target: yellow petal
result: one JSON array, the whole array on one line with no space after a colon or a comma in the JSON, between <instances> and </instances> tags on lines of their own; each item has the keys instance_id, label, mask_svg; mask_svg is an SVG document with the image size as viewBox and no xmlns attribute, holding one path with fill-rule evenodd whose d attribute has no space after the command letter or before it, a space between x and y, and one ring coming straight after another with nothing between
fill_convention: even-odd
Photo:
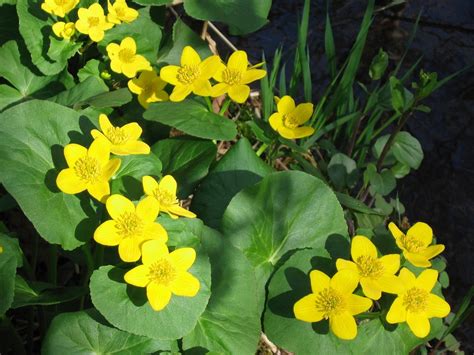
<instances>
[{"instance_id":1,"label":"yellow petal","mask_svg":"<svg viewBox=\"0 0 474 355\"><path fill-rule=\"evenodd\" d=\"M358 235L352 239L351 244L351 256L353 260L357 262L360 257L369 256L367 257L377 258L377 250L374 244L367 237Z\"/></svg>"},{"instance_id":2,"label":"yellow petal","mask_svg":"<svg viewBox=\"0 0 474 355\"><path fill-rule=\"evenodd\" d=\"M277 104L277 108L279 113L283 115L285 114L289 114L291 112L295 109L295 104L294 100L290 96L286 95L281 98Z\"/></svg>"},{"instance_id":3,"label":"yellow petal","mask_svg":"<svg viewBox=\"0 0 474 355\"><path fill-rule=\"evenodd\" d=\"M354 339L357 335L357 326L354 317L347 312L342 313L333 315L329 319L329 323L331 331L338 337L342 339L349 340Z\"/></svg>"},{"instance_id":4,"label":"yellow petal","mask_svg":"<svg viewBox=\"0 0 474 355\"><path fill-rule=\"evenodd\" d=\"M75 24L75 28L81 33L83 34L87 34L88 33L88 29L89 27L86 22L82 20L77 20ZM86 10L84 9L79 9L79 14L81 10Z\"/></svg>"},{"instance_id":5,"label":"yellow petal","mask_svg":"<svg viewBox=\"0 0 474 355\"><path fill-rule=\"evenodd\" d=\"M422 242L424 246L427 246L431 244L433 237L433 232L431 228L428 224L421 222L416 222L407 232L407 237L412 238L414 238Z\"/></svg>"},{"instance_id":6,"label":"yellow petal","mask_svg":"<svg viewBox=\"0 0 474 355\"><path fill-rule=\"evenodd\" d=\"M386 319L388 323L392 324L405 322L406 321L407 313L406 309L403 304L403 297L397 297L392 304L387 314Z\"/></svg>"},{"instance_id":7,"label":"yellow petal","mask_svg":"<svg viewBox=\"0 0 474 355\"><path fill-rule=\"evenodd\" d=\"M140 265L136 267L127 272L124 276L124 278L125 282L134 286L141 287L145 287L150 281L148 277L149 272L149 268L144 265Z\"/></svg>"},{"instance_id":8,"label":"yellow petal","mask_svg":"<svg viewBox=\"0 0 474 355\"><path fill-rule=\"evenodd\" d=\"M142 129L138 123L134 122L130 123L129 123L123 126L122 129L128 136L130 141L131 140L136 140L140 137L142 133Z\"/></svg>"},{"instance_id":9,"label":"yellow petal","mask_svg":"<svg viewBox=\"0 0 474 355\"><path fill-rule=\"evenodd\" d=\"M402 283L406 289L413 287L415 283L416 279L415 275L408 269L404 267L404 268L401 269L398 277L399 277Z\"/></svg>"},{"instance_id":10,"label":"yellow petal","mask_svg":"<svg viewBox=\"0 0 474 355\"><path fill-rule=\"evenodd\" d=\"M156 261L169 255L168 248L165 242L157 240L150 240L143 243L141 248L142 250L142 261L144 265L151 265Z\"/></svg>"},{"instance_id":11,"label":"yellow petal","mask_svg":"<svg viewBox=\"0 0 474 355\"><path fill-rule=\"evenodd\" d=\"M149 301L151 306L155 311L159 311L165 308L168 304L171 298L171 290L167 287L163 285L158 284L152 281L147 287L147 297Z\"/></svg>"},{"instance_id":12,"label":"yellow petal","mask_svg":"<svg viewBox=\"0 0 474 355\"><path fill-rule=\"evenodd\" d=\"M131 63L122 63L121 68L122 73L126 76L126 77L131 78L135 77L137 73L140 69L140 66L136 64L138 63L133 62Z\"/></svg>"},{"instance_id":13,"label":"yellow petal","mask_svg":"<svg viewBox=\"0 0 474 355\"><path fill-rule=\"evenodd\" d=\"M359 278L358 274L350 270L341 270L336 273L331 279L330 284L331 287L339 291L344 294L351 293L355 290L359 282Z\"/></svg>"},{"instance_id":14,"label":"yellow petal","mask_svg":"<svg viewBox=\"0 0 474 355\"><path fill-rule=\"evenodd\" d=\"M130 91L133 93L138 95L142 93L143 89L139 80L140 79L135 78L130 80L129 80L127 84Z\"/></svg>"},{"instance_id":15,"label":"yellow petal","mask_svg":"<svg viewBox=\"0 0 474 355\"><path fill-rule=\"evenodd\" d=\"M94 235L94 239L97 243L108 246L115 246L119 244L122 238L117 232L116 226L116 222L112 220L108 220L103 223L95 230Z\"/></svg>"},{"instance_id":16,"label":"yellow petal","mask_svg":"<svg viewBox=\"0 0 474 355\"><path fill-rule=\"evenodd\" d=\"M450 312L450 305L444 300L440 297L438 296L433 294L429 294L428 298L427 313L428 318L436 317L439 318L443 318L447 316Z\"/></svg>"},{"instance_id":17,"label":"yellow petal","mask_svg":"<svg viewBox=\"0 0 474 355\"><path fill-rule=\"evenodd\" d=\"M151 240L149 239L157 240L164 243L168 241L168 235L166 231L162 225L156 222L148 225L147 226L143 232L143 236L144 240Z\"/></svg>"},{"instance_id":18,"label":"yellow petal","mask_svg":"<svg viewBox=\"0 0 474 355\"><path fill-rule=\"evenodd\" d=\"M115 158L108 161L103 168L102 173L102 178L104 181L108 181L117 172L120 167L121 163L120 159Z\"/></svg>"},{"instance_id":19,"label":"yellow petal","mask_svg":"<svg viewBox=\"0 0 474 355\"><path fill-rule=\"evenodd\" d=\"M227 84L225 83L219 83L211 87L211 96L213 97L217 97L222 95L228 92L228 89L231 87Z\"/></svg>"},{"instance_id":20,"label":"yellow petal","mask_svg":"<svg viewBox=\"0 0 474 355\"><path fill-rule=\"evenodd\" d=\"M346 302L347 302L347 306L350 314L352 315L356 315L367 311L372 307L372 302L370 299L356 295L349 295Z\"/></svg>"},{"instance_id":21,"label":"yellow petal","mask_svg":"<svg viewBox=\"0 0 474 355\"><path fill-rule=\"evenodd\" d=\"M309 294L296 302L293 307L293 311L296 319L303 321L312 323L321 321L325 313L319 312L315 306L317 298L317 294Z\"/></svg>"},{"instance_id":22,"label":"yellow petal","mask_svg":"<svg viewBox=\"0 0 474 355\"><path fill-rule=\"evenodd\" d=\"M172 293L180 296L193 297L197 294L200 288L200 283L198 279L188 272L182 272L176 279L171 282L170 287Z\"/></svg>"},{"instance_id":23,"label":"yellow petal","mask_svg":"<svg viewBox=\"0 0 474 355\"><path fill-rule=\"evenodd\" d=\"M175 179L170 175L166 175L160 180L159 185L160 190L161 190L165 191L174 196L176 196L177 190L177 183Z\"/></svg>"},{"instance_id":24,"label":"yellow petal","mask_svg":"<svg viewBox=\"0 0 474 355\"><path fill-rule=\"evenodd\" d=\"M266 71L265 70L257 69L249 69L243 74L241 83L243 84L247 84L265 77L266 73Z\"/></svg>"},{"instance_id":25,"label":"yellow petal","mask_svg":"<svg viewBox=\"0 0 474 355\"><path fill-rule=\"evenodd\" d=\"M149 176L144 176L142 179L142 183L144 191L145 194L149 196L153 196L154 191L159 187L159 184L158 183L153 177Z\"/></svg>"},{"instance_id":26,"label":"yellow petal","mask_svg":"<svg viewBox=\"0 0 474 355\"><path fill-rule=\"evenodd\" d=\"M201 63L201 59L199 55L192 47L188 46L186 46L183 50L180 63L182 67L186 65L191 66L197 66Z\"/></svg>"},{"instance_id":27,"label":"yellow petal","mask_svg":"<svg viewBox=\"0 0 474 355\"><path fill-rule=\"evenodd\" d=\"M58 37L62 37L61 34L64 29L64 28L66 24L65 22L60 21L55 23L52 26L53 33Z\"/></svg>"},{"instance_id":28,"label":"yellow petal","mask_svg":"<svg viewBox=\"0 0 474 355\"><path fill-rule=\"evenodd\" d=\"M126 262L134 262L139 260L141 255L141 253L139 243L134 237L126 237L128 238L124 238L120 241L118 250L119 252L120 259Z\"/></svg>"},{"instance_id":29,"label":"yellow petal","mask_svg":"<svg viewBox=\"0 0 474 355\"><path fill-rule=\"evenodd\" d=\"M180 68L181 67L173 65L169 65L164 67L160 70L160 75L161 79L173 85L177 85L180 83L177 79L177 75Z\"/></svg>"},{"instance_id":30,"label":"yellow petal","mask_svg":"<svg viewBox=\"0 0 474 355\"><path fill-rule=\"evenodd\" d=\"M159 210L159 203L154 197L148 196L141 200L136 207L136 212L139 217L146 223L153 223L158 216Z\"/></svg>"},{"instance_id":31,"label":"yellow petal","mask_svg":"<svg viewBox=\"0 0 474 355\"><path fill-rule=\"evenodd\" d=\"M111 60L110 67L113 72L121 74L122 72L122 62L117 58L112 58Z\"/></svg>"},{"instance_id":32,"label":"yellow petal","mask_svg":"<svg viewBox=\"0 0 474 355\"><path fill-rule=\"evenodd\" d=\"M56 183L59 189L63 192L69 194L76 194L81 192L85 190L86 186L85 182L78 177L75 173L74 169L70 168L66 169L63 169L58 175L56 179Z\"/></svg>"},{"instance_id":33,"label":"yellow petal","mask_svg":"<svg viewBox=\"0 0 474 355\"><path fill-rule=\"evenodd\" d=\"M420 312L419 313L415 313L408 311L407 314L407 321L408 325L416 337L423 338L429 335L430 329L430 324L429 320L425 314Z\"/></svg>"},{"instance_id":34,"label":"yellow petal","mask_svg":"<svg viewBox=\"0 0 474 355\"><path fill-rule=\"evenodd\" d=\"M276 131L278 131L281 126L282 128L283 124L283 115L277 112L275 113L273 113L269 118L269 122L271 127Z\"/></svg>"},{"instance_id":35,"label":"yellow petal","mask_svg":"<svg viewBox=\"0 0 474 355\"><path fill-rule=\"evenodd\" d=\"M120 218L123 213L135 213L135 206L130 200L123 196L118 194L114 194L107 199L106 206L107 210L112 219L116 220Z\"/></svg>"},{"instance_id":36,"label":"yellow petal","mask_svg":"<svg viewBox=\"0 0 474 355\"><path fill-rule=\"evenodd\" d=\"M301 125L308 121L311 117L313 113L313 104L311 103L303 103L298 105L292 113L292 116L296 118L296 123L297 121L299 125Z\"/></svg>"},{"instance_id":37,"label":"yellow petal","mask_svg":"<svg viewBox=\"0 0 474 355\"><path fill-rule=\"evenodd\" d=\"M360 279L360 284L361 284L364 295L374 300L376 300L380 299L381 295L381 290L379 286L379 285L373 280L369 278L365 277Z\"/></svg>"},{"instance_id":38,"label":"yellow petal","mask_svg":"<svg viewBox=\"0 0 474 355\"><path fill-rule=\"evenodd\" d=\"M431 259L438 255L442 252L444 251L445 247L443 244L435 244L437 245L433 245L429 246L424 250L420 252L420 254L428 259Z\"/></svg>"},{"instance_id":39,"label":"yellow petal","mask_svg":"<svg viewBox=\"0 0 474 355\"><path fill-rule=\"evenodd\" d=\"M145 143L141 141L130 141L118 146L112 146L110 151L114 154L119 155L130 155L149 154L150 152L150 147Z\"/></svg>"},{"instance_id":40,"label":"yellow petal","mask_svg":"<svg viewBox=\"0 0 474 355\"><path fill-rule=\"evenodd\" d=\"M118 53L120 50L120 46L116 43L111 43L106 46L106 50L109 57L109 58L113 59L114 58L118 55Z\"/></svg>"},{"instance_id":41,"label":"yellow petal","mask_svg":"<svg viewBox=\"0 0 474 355\"><path fill-rule=\"evenodd\" d=\"M72 143L74 144L69 144L65 146L64 151L64 155L67 163L69 167L73 168L77 160L87 155L87 149L79 144L76 144Z\"/></svg>"},{"instance_id":42,"label":"yellow petal","mask_svg":"<svg viewBox=\"0 0 474 355\"><path fill-rule=\"evenodd\" d=\"M408 261L413 265L418 267L422 267L426 268L431 266L431 262L428 259L428 258L420 254L412 253L404 250L403 254Z\"/></svg>"},{"instance_id":43,"label":"yellow petal","mask_svg":"<svg viewBox=\"0 0 474 355\"><path fill-rule=\"evenodd\" d=\"M110 155L110 144L104 139L102 139L98 138L100 139L95 139L90 146L88 150L88 156L90 156L95 158L102 164L100 165L104 165L109 161Z\"/></svg>"},{"instance_id":44,"label":"yellow petal","mask_svg":"<svg viewBox=\"0 0 474 355\"><path fill-rule=\"evenodd\" d=\"M384 268L384 272L388 274L394 274L399 270L400 266L400 255L398 254L388 254L390 255L385 255L380 258L379 261L380 261Z\"/></svg>"},{"instance_id":45,"label":"yellow petal","mask_svg":"<svg viewBox=\"0 0 474 355\"><path fill-rule=\"evenodd\" d=\"M173 90L169 98L171 102L179 102L184 100L192 91L192 86L188 85L176 85Z\"/></svg>"},{"instance_id":46,"label":"yellow petal","mask_svg":"<svg viewBox=\"0 0 474 355\"><path fill-rule=\"evenodd\" d=\"M212 87L208 79L196 79L192 85L194 94L198 95L199 96L211 96Z\"/></svg>"},{"instance_id":47,"label":"yellow petal","mask_svg":"<svg viewBox=\"0 0 474 355\"><path fill-rule=\"evenodd\" d=\"M108 131L113 129L114 127L111 123L107 115L103 114L100 114L99 117L99 124L101 131L107 134Z\"/></svg>"},{"instance_id":48,"label":"yellow petal","mask_svg":"<svg viewBox=\"0 0 474 355\"><path fill-rule=\"evenodd\" d=\"M110 187L107 181L99 181L93 184L89 184L87 187L87 190L92 197L93 197L102 203L106 203L106 201L108 198L110 194Z\"/></svg>"},{"instance_id":49,"label":"yellow petal","mask_svg":"<svg viewBox=\"0 0 474 355\"><path fill-rule=\"evenodd\" d=\"M200 77L204 79L209 79L214 76L217 71L220 67L221 61L219 57L220 56L214 55L213 56L206 58L200 65Z\"/></svg>"},{"instance_id":50,"label":"yellow petal","mask_svg":"<svg viewBox=\"0 0 474 355\"><path fill-rule=\"evenodd\" d=\"M190 248L186 247L188 248L181 248L177 249L172 252L171 252L169 256L172 261L174 266L180 270L182 271L186 271L191 267L194 262L196 258L196 253L194 249Z\"/></svg>"},{"instance_id":51,"label":"yellow petal","mask_svg":"<svg viewBox=\"0 0 474 355\"><path fill-rule=\"evenodd\" d=\"M168 211L172 214L188 218L196 218L196 214L179 206L180 205L173 205L168 208Z\"/></svg>"},{"instance_id":52,"label":"yellow petal","mask_svg":"<svg viewBox=\"0 0 474 355\"><path fill-rule=\"evenodd\" d=\"M120 46L122 50L123 49L127 49L135 54L137 49L135 40L131 37L125 37L121 42Z\"/></svg>"},{"instance_id":53,"label":"yellow petal","mask_svg":"<svg viewBox=\"0 0 474 355\"><path fill-rule=\"evenodd\" d=\"M438 278L438 271L437 271L433 269L426 269L417 277L416 282L417 287L419 287L429 292L432 290Z\"/></svg>"},{"instance_id":54,"label":"yellow petal","mask_svg":"<svg viewBox=\"0 0 474 355\"><path fill-rule=\"evenodd\" d=\"M354 262L338 258L336 262L336 266L338 271L342 270L347 269L351 270L355 272L358 272L358 268L356 264Z\"/></svg>"},{"instance_id":55,"label":"yellow petal","mask_svg":"<svg viewBox=\"0 0 474 355\"><path fill-rule=\"evenodd\" d=\"M103 30L96 27L91 27L93 28L89 28L89 36L92 41L96 42L100 42L104 37L104 32Z\"/></svg>"},{"instance_id":56,"label":"yellow petal","mask_svg":"<svg viewBox=\"0 0 474 355\"><path fill-rule=\"evenodd\" d=\"M228 91L228 94L230 98L234 101L238 103L244 103L248 98L250 94L250 87L246 85L237 85L235 86L231 86Z\"/></svg>"},{"instance_id":57,"label":"yellow petal","mask_svg":"<svg viewBox=\"0 0 474 355\"><path fill-rule=\"evenodd\" d=\"M219 82L223 82L223 73L226 69L227 68L226 65L221 62L218 63L217 69L213 76L214 79Z\"/></svg>"},{"instance_id":58,"label":"yellow petal","mask_svg":"<svg viewBox=\"0 0 474 355\"><path fill-rule=\"evenodd\" d=\"M310 136L315 132L314 128L307 126L301 126L303 127L298 127L292 130L292 139L298 139Z\"/></svg>"},{"instance_id":59,"label":"yellow petal","mask_svg":"<svg viewBox=\"0 0 474 355\"><path fill-rule=\"evenodd\" d=\"M387 293L398 294L402 293L405 289L405 288L402 282L399 277L397 277L394 275L389 275L385 274L387 275L383 275L377 279L377 283L382 291Z\"/></svg>"},{"instance_id":60,"label":"yellow petal","mask_svg":"<svg viewBox=\"0 0 474 355\"><path fill-rule=\"evenodd\" d=\"M91 136L95 139L107 139L107 137L98 130L96 129L92 129L90 133L91 133Z\"/></svg>"},{"instance_id":61,"label":"yellow petal","mask_svg":"<svg viewBox=\"0 0 474 355\"><path fill-rule=\"evenodd\" d=\"M309 275L310 279L312 292L316 294L329 287L330 285L330 277L328 276L324 273L318 270L312 270Z\"/></svg>"},{"instance_id":62,"label":"yellow petal","mask_svg":"<svg viewBox=\"0 0 474 355\"><path fill-rule=\"evenodd\" d=\"M235 51L230 57L226 66L230 69L236 70L237 71L242 72L246 71L246 70L248 66L248 60L246 52L239 50L240 51Z\"/></svg>"},{"instance_id":63,"label":"yellow petal","mask_svg":"<svg viewBox=\"0 0 474 355\"><path fill-rule=\"evenodd\" d=\"M396 240L399 240L404 234L398 227L395 223L391 222L390 222L388 226L389 229L391 233Z\"/></svg>"}]
</instances>

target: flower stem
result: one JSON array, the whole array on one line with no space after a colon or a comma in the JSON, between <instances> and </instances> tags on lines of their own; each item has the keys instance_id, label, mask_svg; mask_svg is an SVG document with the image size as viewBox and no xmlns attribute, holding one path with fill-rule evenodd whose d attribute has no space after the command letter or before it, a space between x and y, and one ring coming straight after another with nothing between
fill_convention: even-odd
<instances>
[{"instance_id":1,"label":"flower stem","mask_svg":"<svg viewBox=\"0 0 474 355\"><path fill-rule=\"evenodd\" d=\"M223 104L219 112L219 115L223 116L225 112L226 112L231 102L230 98L228 97L227 97L225 102Z\"/></svg>"},{"instance_id":2,"label":"flower stem","mask_svg":"<svg viewBox=\"0 0 474 355\"><path fill-rule=\"evenodd\" d=\"M205 98L208 108L209 112L214 113L214 111L211 99L209 98L211 97L206 96Z\"/></svg>"},{"instance_id":3,"label":"flower stem","mask_svg":"<svg viewBox=\"0 0 474 355\"><path fill-rule=\"evenodd\" d=\"M264 143L259 147L259 148L256 153L256 155L260 157L264 151L268 148L268 145Z\"/></svg>"}]
</instances>

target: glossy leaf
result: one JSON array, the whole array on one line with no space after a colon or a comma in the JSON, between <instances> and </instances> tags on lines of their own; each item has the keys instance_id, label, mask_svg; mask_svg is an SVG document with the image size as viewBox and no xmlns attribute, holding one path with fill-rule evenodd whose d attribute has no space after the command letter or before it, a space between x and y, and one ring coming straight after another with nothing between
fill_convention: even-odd
<instances>
[{"instance_id":1,"label":"glossy leaf","mask_svg":"<svg viewBox=\"0 0 474 355\"><path fill-rule=\"evenodd\" d=\"M408 132L403 131L398 133L395 138L393 145L391 149L395 158L401 163L406 165L414 169L418 169L423 159L423 151L421 145L418 140L414 137Z\"/></svg>"},{"instance_id":2,"label":"glossy leaf","mask_svg":"<svg viewBox=\"0 0 474 355\"><path fill-rule=\"evenodd\" d=\"M0 251L1 249L0 258L0 315L4 314L10 307L13 301L14 293L16 269L22 265L22 260L21 251L17 240L0 233Z\"/></svg>"}]
</instances>

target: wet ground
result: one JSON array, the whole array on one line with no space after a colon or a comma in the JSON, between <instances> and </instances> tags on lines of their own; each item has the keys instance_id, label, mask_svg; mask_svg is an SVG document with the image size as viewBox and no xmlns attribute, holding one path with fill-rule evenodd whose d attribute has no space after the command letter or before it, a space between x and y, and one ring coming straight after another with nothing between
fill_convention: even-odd
<instances>
[{"instance_id":1,"label":"wet ground","mask_svg":"<svg viewBox=\"0 0 474 355\"><path fill-rule=\"evenodd\" d=\"M407 209L407 215L412 222L423 221L432 225L439 242L447 245L448 270L452 283L446 295L456 311L462 298L474 281L474 158L474 78L472 70L451 81L425 102L432 110L431 114L417 113L409 120L408 130L421 141L425 154L425 158L419 170L413 173L399 184L398 191ZM435 71L442 78L474 62L474 0L409 0L404 5L378 12L370 32L363 62L367 65L381 46L389 53L392 60L398 59L403 52L417 15L422 11L419 29L406 61L405 68L423 55L422 66L426 71ZM291 53L296 45L296 32L297 14L302 11L303 0L274 0L269 24L259 31L246 37L232 37L233 43L251 53L256 63L264 50L268 58L282 42L287 61L292 61ZM338 56L343 59L348 52L357 33L366 2L358 0L333 0L331 14ZM315 94L314 100L317 100L328 79L324 56L324 33L325 1L311 1L310 32L308 41L310 46ZM461 340L465 353L474 353L474 320L472 316L455 334ZM360 80L367 80L367 73L362 70ZM383 6L388 2L378 1L377 8Z\"/></svg>"}]
</instances>

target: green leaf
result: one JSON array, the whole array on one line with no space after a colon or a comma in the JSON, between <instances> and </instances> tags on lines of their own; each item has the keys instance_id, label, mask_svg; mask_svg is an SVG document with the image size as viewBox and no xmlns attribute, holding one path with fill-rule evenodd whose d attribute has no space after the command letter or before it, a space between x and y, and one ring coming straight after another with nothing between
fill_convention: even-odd
<instances>
[{"instance_id":1,"label":"green leaf","mask_svg":"<svg viewBox=\"0 0 474 355\"><path fill-rule=\"evenodd\" d=\"M185 137L177 137L159 141L152 147L152 151L159 157L163 164L163 175L171 175L178 181L178 197L185 198L190 195L196 186L208 173L211 163L215 160L217 150L216 145L209 141Z\"/></svg>"},{"instance_id":2,"label":"green leaf","mask_svg":"<svg viewBox=\"0 0 474 355\"><path fill-rule=\"evenodd\" d=\"M332 156L327 168L328 170L328 174L337 189L341 189L345 187L352 187L357 181L357 166L355 161L346 155L341 153L337 153Z\"/></svg>"},{"instance_id":3,"label":"green leaf","mask_svg":"<svg viewBox=\"0 0 474 355\"><path fill-rule=\"evenodd\" d=\"M267 23L267 18L272 2L271 0L185 0L184 5L185 9L188 14L193 17L200 20L219 21L229 25L231 29L232 34L237 34L241 35L250 33L257 30Z\"/></svg>"},{"instance_id":4,"label":"green leaf","mask_svg":"<svg viewBox=\"0 0 474 355\"><path fill-rule=\"evenodd\" d=\"M376 159L378 159L385 146L390 136L389 134L382 136L377 139L372 148L373 153ZM396 163L396 160L394 156L391 148L388 152L384 160L384 166L389 166ZM375 164L372 164L374 168L375 168Z\"/></svg>"},{"instance_id":5,"label":"green leaf","mask_svg":"<svg viewBox=\"0 0 474 355\"><path fill-rule=\"evenodd\" d=\"M0 258L0 315L3 315L10 307L13 301L14 293L16 269L21 266L22 260L21 251L17 240L0 233L0 251L1 249Z\"/></svg>"},{"instance_id":6,"label":"green leaf","mask_svg":"<svg viewBox=\"0 0 474 355\"><path fill-rule=\"evenodd\" d=\"M208 225L215 228L219 228L222 215L232 198L240 191L245 188L253 185L272 172L272 168L263 162L255 153L250 143L247 139L242 137L224 156L217 164L211 172L201 183L195 193L192 202L191 209L197 213L199 217Z\"/></svg>"},{"instance_id":7,"label":"green leaf","mask_svg":"<svg viewBox=\"0 0 474 355\"><path fill-rule=\"evenodd\" d=\"M384 199L384 197L378 194L376 194L375 197L375 208L381 211L384 215L388 216L389 215L393 212L393 206L388 202Z\"/></svg>"},{"instance_id":8,"label":"green leaf","mask_svg":"<svg viewBox=\"0 0 474 355\"><path fill-rule=\"evenodd\" d=\"M418 169L424 157L423 152L421 145L418 140L408 132L404 131L398 133L395 138L392 146L390 150L392 151L394 156L399 162L408 166L414 169Z\"/></svg>"},{"instance_id":9,"label":"green leaf","mask_svg":"<svg viewBox=\"0 0 474 355\"><path fill-rule=\"evenodd\" d=\"M144 337L131 334L112 327L93 309L89 310L71 313L64 313L60 314L54 318L43 341L42 348L42 353L46 355L67 354L73 355L104 354L131 355L138 354L153 353L159 350L170 350L170 346L169 342L161 342Z\"/></svg>"},{"instance_id":10,"label":"green leaf","mask_svg":"<svg viewBox=\"0 0 474 355\"><path fill-rule=\"evenodd\" d=\"M373 196L377 193L381 194L383 196L387 195L395 189L396 185L396 181L394 176L391 170L385 169L380 174L376 172L372 172L370 179L370 191Z\"/></svg>"},{"instance_id":11,"label":"green leaf","mask_svg":"<svg viewBox=\"0 0 474 355\"><path fill-rule=\"evenodd\" d=\"M1 84L0 87L0 112L16 103L20 101L24 98L22 94L17 90L9 85Z\"/></svg>"},{"instance_id":12,"label":"green leaf","mask_svg":"<svg viewBox=\"0 0 474 355\"><path fill-rule=\"evenodd\" d=\"M409 174L410 170L410 167L406 165L401 163L397 163L397 164L393 166L390 170L391 170L393 174L396 179L400 179L404 177Z\"/></svg>"},{"instance_id":13,"label":"green leaf","mask_svg":"<svg viewBox=\"0 0 474 355\"><path fill-rule=\"evenodd\" d=\"M86 99L83 103L92 106L96 108L102 108L119 107L131 101L132 100L132 96L128 88L123 88L109 92L106 92Z\"/></svg>"},{"instance_id":14,"label":"green leaf","mask_svg":"<svg viewBox=\"0 0 474 355\"><path fill-rule=\"evenodd\" d=\"M73 41L60 40L54 37L51 27L54 22L51 16L42 10L40 6L42 2L31 0L17 0L17 10L19 18L19 26L20 32L31 55L33 64L43 73L47 75L53 75L58 73L64 69L67 64L67 60L75 54L81 46L81 42L77 43Z\"/></svg>"},{"instance_id":15,"label":"green leaf","mask_svg":"<svg viewBox=\"0 0 474 355\"><path fill-rule=\"evenodd\" d=\"M347 208L348 208L355 211L368 214L381 215L381 213L375 210L370 208L362 202L361 201L350 196L346 194L338 192L335 192L337 198L340 204Z\"/></svg>"},{"instance_id":16,"label":"green leaf","mask_svg":"<svg viewBox=\"0 0 474 355\"><path fill-rule=\"evenodd\" d=\"M174 1L172 0L133 0L135 3L146 6L148 5L153 6L158 6L171 4Z\"/></svg>"},{"instance_id":17,"label":"green leaf","mask_svg":"<svg viewBox=\"0 0 474 355\"><path fill-rule=\"evenodd\" d=\"M71 250L81 245L90 238L98 223L97 217L90 199L86 194L74 195L63 194L57 187L55 181L59 170L66 167L63 155L63 147L72 142L84 144L91 141L89 132L93 125L88 118L66 107L47 101L32 100L18 105L3 112L0 116L0 178L5 188L15 199L22 210L42 237L50 243L59 244L66 250ZM87 127L86 132L81 131Z\"/></svg>"},{"instance_id":18,"label":"green leaf","mask_svg":"<svg viewBox=\"0 0 474 355\"><path fill-rule=\"evenodd\" d=\"M378 53L372 60L371 64L369 68L369 75L372 80L378 80L382 77L386 70L388 65L389 59L388 54L381 48L380 48Z\"/></svg>"},{"instance_id":19,"label":"green leaf","mask_svg":"<svg viewBox=\"0 0 474 355\"><path fill-rule=\"evenodd\" d=\"M82 103L86 101L90 98L109 91L107 85L99 78L92 76L90 76L70 89L62 92L55 96L51 98L51 101L55 102L62 105L74 108L80 107Z\"/></svg>"},{"instance_id":20,"label":"green leaf","mask_svg":"<svg viewBox=\"0 0 474 355\"><path fill-rule=\"evenodd\" d=\"M104 266L94 271L90 283L91 296L93 304L110 323L120 329L134 334L160 340L172 340L180 338L192 331L196 325L199 317L205 309L210 296L211 274L208 257L201 251L197 249L197 259L189 271L200 280L200 289L196 297L182 297L173 295L167 307L161 311L157 312L153 310L147 300L145 288L141 288L127 285L123 279L126 270L111 266ZM116 308L120 304L120 311Z\"/></svg>"},{"instance_id":21,"label":"green leaf","mask_svg":"<svg viewBox=\"0 0 474 355\"><path fill-rule=\"evenodd\" d=\"M202 138L220 140L230 140L236 137L237 132L235 123L231 120L208 111L207 107L194 100L187 100L178 103L172 102L163 102L151 105L145 112L143 117L148 120L155 121L178 129L190 135Z\"/></svg>"},{"instance_id":22,"label":"green leaf","mask_svg":"<svg viewBox=\"0 0 474 355\"><path fill-rule=\"evenodd\" d=\"M100 74L101 72L105 67L104 63L96 59L91 59L81 68L79 70L77 74L78 77L81 82L85 81L88 77L93 77L100 78Z\"/></svg>"}]
</instances>

